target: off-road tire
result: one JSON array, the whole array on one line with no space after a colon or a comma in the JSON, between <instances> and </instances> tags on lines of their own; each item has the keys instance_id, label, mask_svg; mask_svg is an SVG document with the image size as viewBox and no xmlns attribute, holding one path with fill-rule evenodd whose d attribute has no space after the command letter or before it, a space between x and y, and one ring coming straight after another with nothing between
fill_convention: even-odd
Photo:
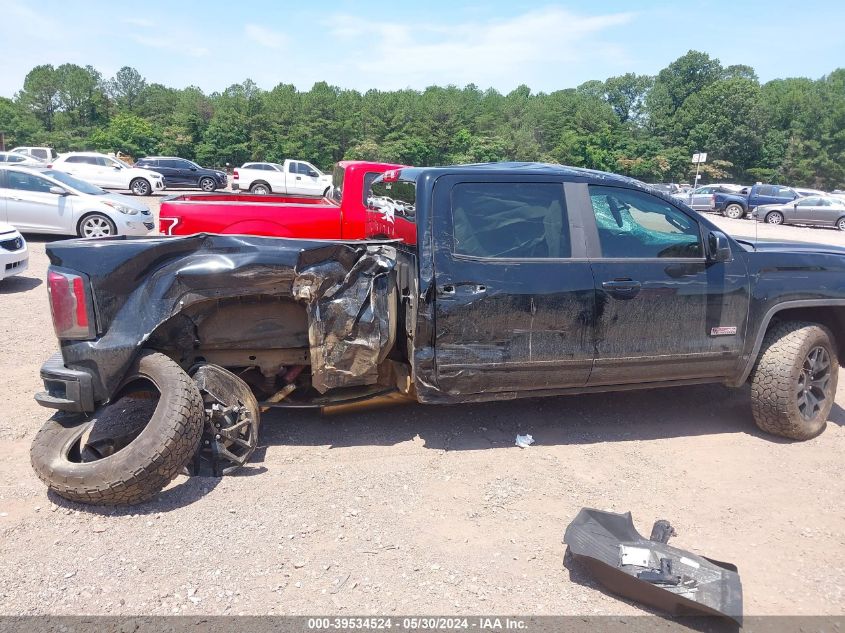
<instances>
[{"instance_id":1,"label":"off-road tire","mask_svg":"<svg viewBox=\"0 0 845 633\"><path fill-rule=\"evenodd\" d=\"M825 326L816 323L797 321L785 321L773 325L766 334L757 362L752 373L751 388L752 410L756 424L763 431L795 440L807 440L819 434L824 428L834 401L839 367L833 335ZM799 410L797 394L799 382L807 354L817 347L822 347L828 352L830 360L830 379L827 396L820 410L811 420L806 419Z\"/></svg>"},{"instance_id":2,"label":"off-road tire","mask_svg":"<svg viewBox=\"0 0 845 633\"><path fill-rule=\"evenodd\" d=\"M128 446L109 456L95 461L77 462L66 459L66 447L77 441L85 431L90 419L81 415L55 414L43 427L34 438L30 454L32 466L40 479L58 495L75 502L99 505L136 504L150 499L171 481L193 457L198 448L204 425L204 408L202 398L196 385L177 363L161 353L145 352L134 363L126 375L145 378L155 384L160 393L159 401L151 418L139 435Z\"/></svg>"}]
</instances>

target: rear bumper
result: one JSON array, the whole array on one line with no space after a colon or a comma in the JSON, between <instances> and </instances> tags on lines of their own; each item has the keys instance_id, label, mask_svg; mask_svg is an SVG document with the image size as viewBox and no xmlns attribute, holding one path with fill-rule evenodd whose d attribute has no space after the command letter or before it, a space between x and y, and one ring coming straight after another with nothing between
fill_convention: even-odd
<instances>
[{"instance_id":1,"label":"rear bumper","mask_svg":"<svg viewBox=\"0 0 845 633\"><path fill-rule=\"evenodd\" d=\"M72 412L94 412L94 395L91 375L83 371L75 370L65 367L61 353L54 353L42 366L40 374L44 383L45 391L36 394L35 399L40 405L49 408Z\"/></svg>"}]
</instances>

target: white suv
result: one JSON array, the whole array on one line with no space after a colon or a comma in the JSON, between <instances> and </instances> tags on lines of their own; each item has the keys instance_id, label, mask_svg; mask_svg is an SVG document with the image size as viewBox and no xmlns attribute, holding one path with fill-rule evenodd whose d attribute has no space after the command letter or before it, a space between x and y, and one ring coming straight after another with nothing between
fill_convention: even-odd
<instances>
[{"instance_id":1,"label":"white suv","mask_svg":"<svg viewBox=\"0 0 845 633\"><path fill-rule=\"evenodd\" d=\"M156 172L132 167L116 158L104 154L93 152L72 152L61 155L53 161L51 168L63 171L102 188L112 189L131 190L133 194L140 196L147 196L156 191L162 191L166 188L162 175Z\"/></svg>"}]
</instances>

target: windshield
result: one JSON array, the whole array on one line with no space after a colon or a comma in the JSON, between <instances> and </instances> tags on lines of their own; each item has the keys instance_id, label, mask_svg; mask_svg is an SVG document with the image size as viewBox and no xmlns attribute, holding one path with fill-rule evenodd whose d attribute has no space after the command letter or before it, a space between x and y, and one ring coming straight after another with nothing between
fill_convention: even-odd
<instances>
[{"instance_id":1,"label":"windshield","mask_svg":"<svg viewBox=\"0 0 845 633\"><path fill-rule=\"evenodd\" d=\"M52 169L50 170L44 170L42 173L62 183L71 187L79 192L91 195L105 195L106 191L96 186L82 180L76 178L66 173Z\"/></svg>"}]
</instances>

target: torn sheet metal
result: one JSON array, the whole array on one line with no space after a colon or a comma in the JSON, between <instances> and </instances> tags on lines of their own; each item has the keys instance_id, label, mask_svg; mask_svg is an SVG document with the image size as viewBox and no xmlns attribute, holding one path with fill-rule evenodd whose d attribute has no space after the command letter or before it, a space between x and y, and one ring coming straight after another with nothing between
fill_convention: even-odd
<instances>
[{"instance_id":1,"label":"torn sheet metal","mask_svg":"<svg viewBox=\"0 0 845 633\"><path fill-rule=\"evenodd\" d=\"M321 393L339 387L374 384L378 377L378 366L389 353L395 338L396 314L396 295L394 279L391 275L396 261L395 249L386 248L370 252L364 257L346 258L328 257L319 251L303 254L297 268L293 289L293 297L308 304L309 341L312 370L312 386Z\"/></svg>"},{"instance_id":2,"label":"torn sheet metal","mask_svg":"<svg viewBox=\"0 0 845 633\"><path fill-rule=\"evenodd\" d=\"M90 282L96 306L99 339L88 341L62 341L64 365L91 373L98 403L110 398L138 351L160 326L185 314L193 305L235 298L264 297L289 299L303 306L308 314L310 357L315 386L322 390L337 386L368 384L375 377L376 366L389 352L395 332L395 306L387 304L395 298L394 270L397 256L394 244L387 242L333 242L250 236L199 234L182 238L156 237L126 239L74 240L50 243L46 249L52 265L84 274ZM193 343L193 325L188 316L183 339L165 335L166 344L189 348Z\"/></svg>"},{"instance_id":3,"label":"torn sheet metal","mask_svg":"<svg viewBox=\"0 0 845 633\"><path fill-rule=\"evenodd\" d=\"M633 523L631 513L619 514L584 507L566 529L564 542L568 547L567 552L609 590L622 596L668 612L674 615L717 615L726 617L742 624L742 588L736 566L700 556L668 545L660 540L673 531L670 526L662 524L657 531L661 539L656 541L646 539L638 533Z\"/></svg>"}]
</instances>

